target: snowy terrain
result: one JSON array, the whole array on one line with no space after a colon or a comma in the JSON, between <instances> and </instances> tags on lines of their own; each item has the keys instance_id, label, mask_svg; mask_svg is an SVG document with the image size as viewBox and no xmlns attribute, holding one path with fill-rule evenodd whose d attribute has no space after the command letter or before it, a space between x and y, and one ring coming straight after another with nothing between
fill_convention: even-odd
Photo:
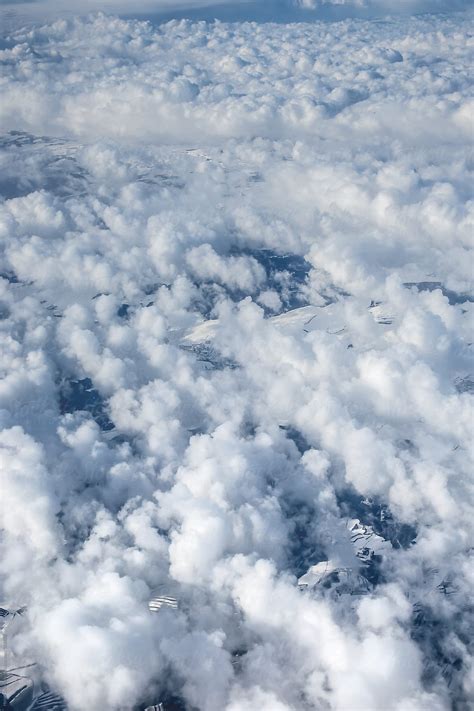
<instances>
[{"instance_id":1,"label":"snowy terrain","mask_svg":"<svg viewBox=\"0 0 474 711\"><path fill-rule=\"evenodd\" d=\"M2 4L0 115L0 467L1 478L0 603L8 622L8 669L34 679L44 696L35 708L53 708L57 693L71 711L133 711L162 701L166 711L466 711L474 704L472 523L473 345L472 15L464 2L422 1L193 3L104 3L101 7L125 15L153 16L153 22L96 13L74 18L80 7L51 0Z\"/></svg>"}]
</instances>

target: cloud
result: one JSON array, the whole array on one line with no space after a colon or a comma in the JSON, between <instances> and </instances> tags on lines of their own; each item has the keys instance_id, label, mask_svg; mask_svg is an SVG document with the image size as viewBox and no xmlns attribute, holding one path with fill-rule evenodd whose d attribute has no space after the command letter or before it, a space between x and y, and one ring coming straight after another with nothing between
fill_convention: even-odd
<instances>
[{"instance_id":1,"label":"cloud","mask_svg":"<svg viewBox=\"0 0 474 711\"><path fill-rule=\"evenodd\" d=\"M439 711L472 702L470 629L472 485L472 382L471 185L468 160L470 55L466 14L411 16L422 4L406 6L407 14L380 22L349 18L352 10L369 15L388 3L320 4L314 10L346 13L344 22L209 23L178 19L157 25L102 15L64 19L14 32L2 44L3 81L0 200L0 451L2 476L2 601L28 605L21 629L9 639L13 667L36 660L38 676L65 698L72 711L103 708L120 711L164 701L206 711L390 709L394 711ZM280 7L294 19L314 18L311 8ZM153 613L147 605L151 597L177 600Z\"/></svg>"},{"instance_id":2,"label":"cloud","mask_svg":"<svg viewBox=\"0 0 474 711\"><path fill-rule=\"evenodd\" d=\"M464 0L141 0L134 2L127 0L90 0L80 3L76 0L0 0L0 8L4 8L6 27L41 21L45 18L99 11L121 13L125 16L146 16L158 21L186 18L197 20L248 21L267 22L310 21L315 18L320 19L340 20L349 17L378 17L388 14L408 14L424 12L450 12L469 8L471 4Z\"/></svg>"}]
</instances>

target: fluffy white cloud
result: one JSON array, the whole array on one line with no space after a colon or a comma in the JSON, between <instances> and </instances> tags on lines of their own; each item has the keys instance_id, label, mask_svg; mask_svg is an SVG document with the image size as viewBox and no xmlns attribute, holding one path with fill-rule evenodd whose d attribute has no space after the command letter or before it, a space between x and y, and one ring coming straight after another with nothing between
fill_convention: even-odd
<instances>
[{"instance_id":1,"label":"fluffy white cloud","mask_svg":"<svg viewBox=\"0 0 474 711\"><path fill-rule=\"evenodd\" d=\"M3 41L0 164L0 466L2 474L2 599L29 605L23 628L11 643L14 662L36 658L40 675L77 711L104 708L124 711L174 696L202 711L349 709L408 711L439 711L472 703L469 599L473 583L469 556L472 534L472 194L467 150L471 129L469 14L410 17L429 2L393 3L367 2L270 3L277 19L343 14L343 23L235 24L177 21L156 25L98 15L16 30ZM406 13L381 23L347 18L387 10ZM179 603L150 613L148 600L175 597ZM242 15L265 9L263 3L238 4Z\"/></svg>"}]
</instances>

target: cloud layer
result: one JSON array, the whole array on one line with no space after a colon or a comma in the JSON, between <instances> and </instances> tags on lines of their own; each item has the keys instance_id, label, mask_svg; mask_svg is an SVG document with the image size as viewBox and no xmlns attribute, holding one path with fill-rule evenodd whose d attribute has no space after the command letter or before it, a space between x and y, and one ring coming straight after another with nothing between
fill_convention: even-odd
<instances>
[{"instance_id":1,"label":"cloud layer","mask_svg":"<svg viewBox=\"0 0 474 711\"><path fill-rule=\"evenodd\" d=\"M466 14L453 16L285 25L172 22L159 26L98 15L17 31L3 42L0 165L0 328L2 336L0 403L2 493L2 599L28 607L28 614L11 642L13 660L36 660L39 674L76 711L133 709L168 698L186 708L213 711L348 709L412 711L467 709L473 699L470 627L472 492L472 185L467 147L473 128L469 87L472 58ZM160 594L178 599L178 607L149 612L148 601Z\"/></svg>"},{"instance_id":2,"label":"cloud layer","mask_svg":"<svg viewBox=\"0 0 474 711\"><path fill-rule=\"evenodd\" d=\"M59 17L66 17L100 11L118 14L127 18L147 18L159 23L174 19L186 19L212 21L216 19L227 22L238 22L249 21L282 23L300 21L327 20L341 20L349 18L379 18L388 14L404 16L422 12L443 13L469 9L472 4L467 0L0 0L0 19L2 28L10 30L21 26L38 24L48 18L53 21Z\"/></svg>"}]
</instances>

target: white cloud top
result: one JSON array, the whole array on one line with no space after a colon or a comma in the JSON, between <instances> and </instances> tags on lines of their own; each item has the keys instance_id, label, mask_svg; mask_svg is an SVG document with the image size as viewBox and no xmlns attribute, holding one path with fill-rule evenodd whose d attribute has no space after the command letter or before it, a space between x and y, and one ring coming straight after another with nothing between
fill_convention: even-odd
<instances>
[{"instance_id":1,"label":"white cloud top","mask_svg":"<svg viewBox=\"0 0 474 711\"><path fill-rule=\"evenodd\" d=\"M419 17L284 24L171 21L160 26L98 14L18 30L3 38L0 165L0 467L2 474L1 599L28 605L23 628L10 642L13 660L36 659L39 675L77 711L128 711L166 699L204 711L353 711L446 711L473 703L470 625L472 518L472 187L468 146L472 138L473 106L469 91L472 54L467 13ZM159 593L179 601L151 613L147 603ZM363 5L394 9L381 1Z\"/></svg>"}]
</instances>

